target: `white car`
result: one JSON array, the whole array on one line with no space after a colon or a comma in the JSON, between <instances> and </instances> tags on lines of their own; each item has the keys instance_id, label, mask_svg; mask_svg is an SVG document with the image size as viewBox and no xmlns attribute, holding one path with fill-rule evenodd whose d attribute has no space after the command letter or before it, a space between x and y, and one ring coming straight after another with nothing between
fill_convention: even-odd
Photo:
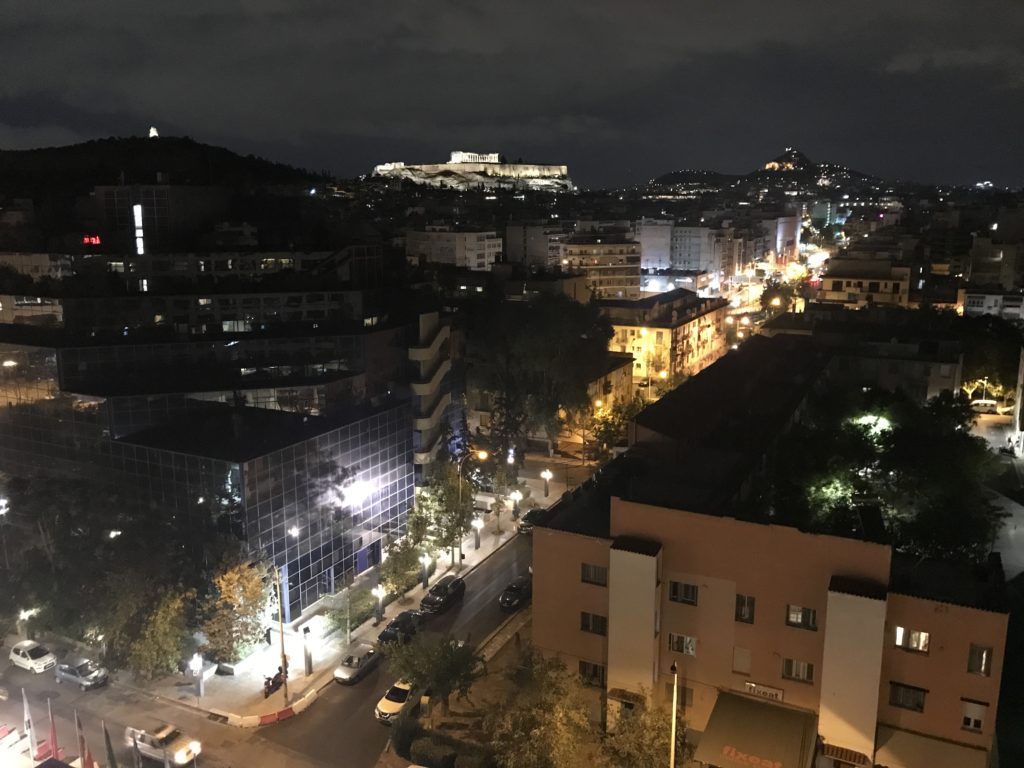
<instances>
[{"instance_id":1,"label":"white car","mask_svg":"<svg viewBox=\"0 0 1024 768\"><path fill-rule=\"evenodd\" d=\"M161 724L151 731L129 727L125 728L125 744L133 750L137 744L140 755L161 762L169 760L178 765L186 765L194 761L195 757L201 753L201 743L197 740L192 739L175 726L168 724Z\"/></svg>"},{"instance_id":2,"label":"white car","mask_svg":"<svg viewBox=\"0 0 1024 768\"><path fill-rule=\"evenodd\" d=\"M375 714L377 720L385 724L390 724L409 704L412 700L412 685L408 681L400 680L390 687L376 705Z\"/></svg>"},{"instance_id":3,"label":"white car","mask_svg":"<svg viewBox=\"0 0 1024 768\"><path fill-rule=\"evenodd\" d=\"M37 674L47 671L56 667L57 662L55 656L45 647L34 641L27 640L15 644L9 653L9 659L12 664Z\"/></svg>"}]
</instances>

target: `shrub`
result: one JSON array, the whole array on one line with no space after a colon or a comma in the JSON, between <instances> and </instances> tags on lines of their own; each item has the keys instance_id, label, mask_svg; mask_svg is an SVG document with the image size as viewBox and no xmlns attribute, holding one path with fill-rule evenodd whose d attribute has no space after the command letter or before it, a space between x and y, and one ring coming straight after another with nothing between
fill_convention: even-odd
<instances>
[{"instance_id":1,"label":"shrub","mask_svg":"<svg viewBox=\"0 0 1024 768\"><path fill-rule=\"evenodd\" d=\"M454 768L494 768L495 764L492 757L488 753L483 750L478 749L473 751L460 752L455 758Z\"/></svg>"},{"instance_id":2,"label":"shrub","mask_svg":"<svg viewBox=\"0 0 1024 768\"><path fill-rule=\"evenodd\" d=\"M404 758L411 759L410 752L413 741L420 737L423 730L418 721L406 713L402 713L392 725L391 741L395 752Z\"/></svg>"},{"instance_id":3,"label":"shrub","mask_svg":"<svg viewBox=\"0 0 1024 768\"><path fill-rule=\"evenodd\" d=\"M430 737L416 738L412 743L410 751L410 759L429 768L454 768L456 753L453 747Z\"/></svg>"}]
</instances>

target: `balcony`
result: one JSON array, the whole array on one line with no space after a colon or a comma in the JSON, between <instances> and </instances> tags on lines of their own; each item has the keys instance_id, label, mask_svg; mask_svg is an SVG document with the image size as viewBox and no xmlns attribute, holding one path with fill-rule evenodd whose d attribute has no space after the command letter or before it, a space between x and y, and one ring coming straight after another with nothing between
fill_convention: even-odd
<instances>
[{"instance_id":1,"label":"balcony","mask_svg":"<svg viewBox=\"0 0 1024 768\"><path fill-rule=\"evenodd\" d=\"M431 463L436 457L441 444L441 434L437 433L429 448L423 451L414 452L413 457L414 464L421 465L425 465Z\"/></svg>"},{"instance_id":2,"label":"balcony","mask_svg":"<svg viewBox=\"0 0 1024 768\"><path fill-rule=\"evenodd\" d=\"M418 431L423 432L429 431L437 427L443 417L445 410L451 403L452 398L451 393L445 393L438 401L430 414L424 417L414 418L413 423L413 428Z\"/></svg>"},{"instance_id":3,"label":"balcony","mask_svg":"<svg viewBox=\"0 0 1024 768\"><path fill-rule=\"evenodd\" d=\"M428 380L421 382L412 382L411 387L413 393L419 396L428 396L438 390L442 381L451 369L451 361L445 358L437 367Z\"/></svg>"},{"instance_id":4,"label":"balcony","mask_svg":"<svg viewBox=\"0 0 1024 768\"><path fill-rule=\"evenodd\" d=\"M426 346L409 347L409 359L414 362L422 362L431 360L437 357L442 344L450 338L450 327L446 324L442 324L438 328L432 341Z\"/></svg>"}]
</instances>

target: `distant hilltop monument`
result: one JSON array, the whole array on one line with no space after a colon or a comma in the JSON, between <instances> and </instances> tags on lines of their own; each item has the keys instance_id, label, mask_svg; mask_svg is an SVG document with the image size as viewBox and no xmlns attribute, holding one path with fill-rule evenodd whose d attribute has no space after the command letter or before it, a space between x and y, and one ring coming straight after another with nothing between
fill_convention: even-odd
<instances>
[{"instance_id":1,"label":"distant hilltop monument","mask_svg":"<svg viewBox=\"0 0 1024 768\"><path fill-rule=\"evenodd\" d=\"M413 183L436 187L464 190L473 189L522 189L557 192L568 192L574 189L566 165L530 164L519 162L509 163L498 153L480 153L457 150L451 152L449 161L445 163L407 165L403 162L389 162L375 166L373 176L387 178L404 179Z\"/></svg>"}]
</instances>

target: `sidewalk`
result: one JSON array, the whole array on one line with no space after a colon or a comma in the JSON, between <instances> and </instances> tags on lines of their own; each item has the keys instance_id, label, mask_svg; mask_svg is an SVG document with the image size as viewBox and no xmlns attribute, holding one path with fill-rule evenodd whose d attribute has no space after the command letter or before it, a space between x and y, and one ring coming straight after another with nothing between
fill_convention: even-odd
<instances>
[{"instance_id":1,"label":"sidewalk","mask_svg":"<svg viewBox=\"0 0 1024 768\"><path fill-rule=\"evenodd\" d=\"M208 675L203 696L198 698L194 678L181 675L170 676L153 681L136 681L129 672L121 671L112 675L112 685L122 687L150 697L194 710L230 725L246 728L270 724L288 719L312 705L323 688L334 684L333 671L348 645L343 630L337 630L310 645L313 673L308 676L304 674L302 640L296 635L286 632L286 653L291 660L287 703L281 688L266 699L263 694L263 680L280 666L279 639L275 632L272 644L259 651L246 661L244 670L235 675ZM480 549L474 549L474 534L470 533L463 541L461 567L454 570L465 576L515 536L515 523L507 505L498 521L493 514L488 514L480 534ZM425 593L421 583L403 596L384 607L384 624L402 611L416 606ZM351 642L374 642L383 626L371 618L351 631ZM430 581L431 585L443 574L452 570L451 552L439 555L436 571ZM375 578L372 570L367 577Z\"/></svg>"}]
</instances>

